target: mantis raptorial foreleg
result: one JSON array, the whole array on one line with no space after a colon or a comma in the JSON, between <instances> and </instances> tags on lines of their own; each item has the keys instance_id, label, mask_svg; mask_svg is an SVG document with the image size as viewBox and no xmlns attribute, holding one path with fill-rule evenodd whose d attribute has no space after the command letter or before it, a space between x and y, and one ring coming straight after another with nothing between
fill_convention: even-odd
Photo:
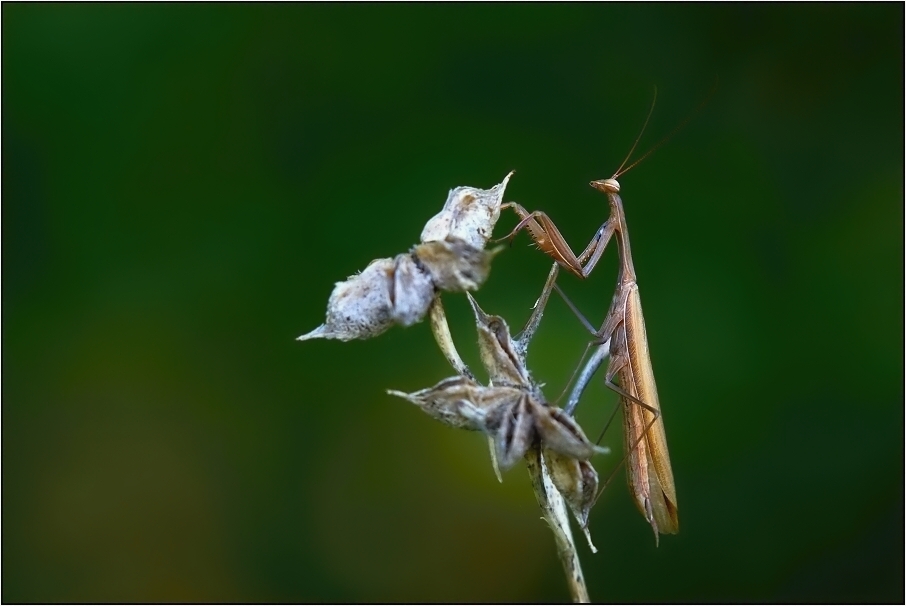
<instances>
[{"instance_id":1,"label":"mantis raptorial foreleg","mask_svg":"<svg viewBox=\"0 0 906 606\"><path fill-rule=\"evenodd\" d=\"M501 206L501 208L512 208L521 219L519 223L509 234L500 240L512 239L521 229L527 229L538 247L570 272L582 279L587 278L600 259L615 229L608 220L600 227L583 252L576 256L556 226L547 214L541 211L529 212L519 204L511 202Z\"/></svg>"}]
</instances>

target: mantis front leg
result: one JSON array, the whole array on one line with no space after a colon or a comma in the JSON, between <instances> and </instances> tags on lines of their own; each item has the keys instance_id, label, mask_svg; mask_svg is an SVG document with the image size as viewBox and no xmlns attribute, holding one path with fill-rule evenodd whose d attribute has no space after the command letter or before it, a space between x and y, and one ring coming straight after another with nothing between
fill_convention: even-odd
<instances>
[{"instance_id":1,"label":"mantis front leg","mask_svg":"<svg viewBox=\"0 0 906 606\"><path fill-rule=\"evenodd\" d=\"M566 269L581 279L586 279L600 259L615 230L615 224L609 219L600 227L583 252L576 255L549 216L541 211L530 212L514 201L501 206L501 208L512 208L521 219L520 223L506 236L500 240L511 239L522 229L527 229L538 247Z\"/></svg>"}]
</instances>

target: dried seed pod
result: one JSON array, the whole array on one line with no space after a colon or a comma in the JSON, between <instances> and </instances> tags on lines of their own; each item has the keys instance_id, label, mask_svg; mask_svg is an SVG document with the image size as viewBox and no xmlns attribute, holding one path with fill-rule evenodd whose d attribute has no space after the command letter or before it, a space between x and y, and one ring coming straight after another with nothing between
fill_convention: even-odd
<instances>
[{"instance_id":1,"label":"dried seed pod","mask_svg":"<svg viewBox=\"0 0 906 606\"><path fill-rule=\"evenodd\" d=\"M450 192L442 210L427 222L420 237L421 242L442 241L451 236L464 241L475 249L483 249L490 238L494 227L499 217L502 200L508 181L515 171L511 171L501 183L487 190L467 186L454 188Z\"/></svg>"},{"instance_id":2,"label":"dried seed pod","mask_svg":"<svg viewBox=\"0 0 906 606\"><path fill-rule=\"evenodd\" d=\"M392 287L390 300L391 304L390 314L393 321L398 324L407 327L421 321L425 316L435 294L434 284L431 275L409 254L400 254L395 259Z\"/></svg>"},{"instance_id":3,"label":"dried seed pod","mask_svg":"<svg viewBox=\"0 0 906 606\"><path fill-rule=\"evenodd\" d=\"M508 469L525 454L536 438L540 438L544 447L570 459L587 460L596 453L607 453L607 449L597 447L588 440L576 422L561 410L539 402L533 394L524 387L497 386L486 389L488 395L496 395L495 390L500 391L499 397L493 400L488 396L483 407L487 410L485 422L486 430L495 440L497 461L501 470ZM514 391L518 394L515 398Z\"/></svg>"},{"instance_id":4,"label":"dried seed pod","mask_svg":"<svg viewBox=\"0 0 906 606\"><path fill-rule=\"evenodd\" d=\"M458 376L442 380L433 387L408 394L394 390L388 390L389 394L403 398L415 404L430 416L451 427L472 430L489 431L487 427L487 416L489 412L518 399L523 392L516 388L498 388L482 386L472 379L466 377Z\"/></svg>"},{"instance_id":5,"label":"dried seed pod","mask_svg":"<svg viewBox=\"0 0 906 606\"><path fill-rule=\"evenodd\" d=\"M598 474L588 461L580 461L561 454L547 448L542 448L542 455L545 468L551 481L564 499L578 522L585 536L592 553L596 554L597 550L592 541L588 527L588 516L595 499L598 486Z\"/></svg>"},{"instance_id":6,"label":"dried seed pod","mask_svg":"<svg viewBox=\"0 0 906 606\"><path fill-rule=\"evenodd\" d=\"M562 454L550 448L543 448L543 453L553 482L563 496L577 520L582 527L587 526L588 515L595 498L598 486L598 474L588 461L576 459Z\"/></svg>"},{"instance_id":7,"label":"dried seed pod","mask_svg":"<svg viewBox=\"0 0 906 606\"><path fill-rule=\"evenodd\" d=\"M519 452L524 453L536 436L540 437L544 446L565 456L575 459L587 460L597 452L608 452L590 443L577 423L560 409L546 404L540 391L534 384L526 367L524 359L512 338L507 323L500 317L485 313L471 295L467 295L475 316L482 362L489 374L492 386L509 385L517 386L524 390L524 395L517 408L504 408L488 413L488 427L497 438L498 449L497 454L501 469L508 468L517 457L503 462L501 453Z\"/></svg>"},{"instance_id":8,"label":"dried seed pod","mask_svg":"<svg viewBox=\"0 0 906 606\"><path fill-rule=\"evenodd\" d=\"M344 341L370 338L385 332L393 323L392 310L393 304L390 294L393 290L393 277L395 270L395 260L389 258L373 260L361 273L351 276L345 281L337 283L329 298L325 323L314 330L297 338L303 340L317 338L338 339Z\"/></svg>"},{"instance_id":9,"label":"dried seed pod","mask_svg":"<svg viewBox=\"0 0 906 606\"><path fill-rule=\"evenodd\" d=\"M395 323L406 327L419 322L426 316L437 290L459 291L478 288L487 278L492 257L501 249L490 251L475 249L461 240L451 238L447 240L420 244L410 253L401 254L392 259L379 259L371 263L364 271L336 284L328 302L325 324L298 339L326 338L343 340L364 339L379 335Z\"/></svg>"},{"instance_id":10,"label":"dried seed pod","mask_svg":"<svg viewBox=\"0 0 906 606\"><path fill-rule=\"evenodd\" d=\"M562 454L576 459L585 460L589 459L596 453L609 453L608 449L597 447L588 440L578 423L571 417L558 408L539 404L535 416L537 430L546 447Z\"/></svg>"},{"instance_id":11,"label":"dried seed pod","mask_svg":"<svg viewBox=\"0 0 906 606\"><path fill-rule=\"evenodd\" d=\"M479 306L473 297L467 293L476 321L479 348L482 361L490 376L491 385L500 384L518 385L527 387L531 385L531 380L522 358L518 355L507 324L502 317L486 314Z\"/></svg>"},{"instance_id":12,"label":"dried seed pod","mask_svg":"<svg viewBox=\"0 0 906 606\"><path fill-rule=\"evenodd\" d=\"M362 272L337 283L329 299L325 323L297 339L302 340L321 338L347 340L371 338L384 332L394 323L409 326L423 320L437 291L442 290L454 292L478 289L487 278L492 259L503 247L490 251L483 250L499 217L502 197L511 172L503 182L489 190L461 186L451 191L443 210L429 221L422 233L422 243L417 245L408 253L374 261Z\"/></svg>"},{"instance_id":13,"label":"dried seed pod","mask_svg":"<svg viewBox=\"0 0 906 606\"><path fill-rule=\"evenodd\" d=\"M490 251L474 247L462 239L451 236L444 240L427 242L415 246L411 253L431 277L436 288L443 291L456 292L478 289L486 280L490 270L490 263L493 258L503 247L498 247Z\"/></svg>"},{"instance_id":14,"label":"dried seed pod","mask_svg":"<svg viewBox=\"0 0 906 606\"><path fill-rule=\"evenodd\" d=\"M534 407L527 393L523 392L517 399L510 401L504 401L495 407L488 410L485 423L488 431L494 438L496 459L499 469L504 471L510 468L522 458L535 441L537 435L535 430Z\"/></svg>"}]
</instances>

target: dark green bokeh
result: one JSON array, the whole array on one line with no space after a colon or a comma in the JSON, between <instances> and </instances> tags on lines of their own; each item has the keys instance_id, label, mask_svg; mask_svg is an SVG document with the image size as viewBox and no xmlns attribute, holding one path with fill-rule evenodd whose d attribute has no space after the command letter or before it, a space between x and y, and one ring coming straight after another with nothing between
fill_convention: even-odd
<instances>
[{"instance_id":1,"label":"dark green bokeh","mask_svg":"<svg viewBox=\"0 0 906 606\"><path fill-rule=\"evenodd\" d=\"M495 482L482 437L442 427L384 389L417 390L451 374L424 324L355 343L293 341L321 322L331 286L377 258L405 251L454 185L490 186L516 168L506 197L549 212L576 249L584 245L606 215L605 199L586 183L612 174L635 139L657 84L658 103L640 152L681 123L720 78L717 93L682 133L621 179L679 495L681 533L657 547L619 478L594 510L592 528L600 553L581 552L592 598L620 602L902 602L904 561L903 432L903 5L687 6L5 5L2 9L3 601L555 601L568 599L561 571L522 468ZM518 327L536 297L549 265L522 237L498 259L478 301ZM555 298L529 359L551 398L560 392L587 339L580 325ZM612 251L586 284L564 275L561 283L596 323L609 303L617 263ZM463 296L448 296L454 335L475 364L474 339ZM578 416L595 435L615 400L597 383ZM594 461L605 476L618 457Z\"/></svg>"}]
</instances>

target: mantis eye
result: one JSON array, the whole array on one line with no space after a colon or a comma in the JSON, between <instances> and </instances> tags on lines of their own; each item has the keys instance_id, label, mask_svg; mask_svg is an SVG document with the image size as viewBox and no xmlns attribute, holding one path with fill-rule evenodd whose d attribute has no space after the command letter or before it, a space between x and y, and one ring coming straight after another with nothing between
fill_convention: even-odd
<instances>
[{"instance_id":1,"label":"mantis eye","mask_svg":"<svg viewBox=\"0 0 906 606\"><path fill-rule=\"evenodd\" d=\"M589 184L596 189L605 193L618 193L620 190L620 186L617 180L613 178L601 180L593 181Z\"/></svg>"}]
</instances>

